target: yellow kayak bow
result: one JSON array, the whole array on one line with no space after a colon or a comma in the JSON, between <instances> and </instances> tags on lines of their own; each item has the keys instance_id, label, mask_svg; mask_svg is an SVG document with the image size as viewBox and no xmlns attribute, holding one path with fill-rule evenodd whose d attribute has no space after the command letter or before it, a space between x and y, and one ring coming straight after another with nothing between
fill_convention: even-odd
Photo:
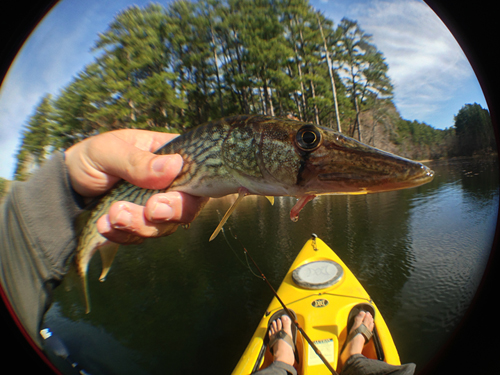
<instances>
[{"instance_id":1,"label":"yellow kayak bow","mask_svg":"<svg viewBox=\"0 0 500 375\"><path fill-rule=\"evenodd\" d=\"M379 310L368 294L353 274L336 254L320 239L314 235L306 243L291 266L277 292L278 295L288 308L296 313L298 323L336 371L340 373L339 359L341 350L348 335L347 328L348 316L352 309L361 304L370 304L375 312L375 326L373 338L365 345L363 353L366 357L381 360L394 365L399 365L400 361L398 353L388 328ZM250 374L271 364L273 359L265 343L269 321L273 314L283 308L275 296L271 302L232 375ZM297 331L296 349L300 362L295 364L298 374L327 374L331 373L302 335Z\"/></svg>"}]
</instances>

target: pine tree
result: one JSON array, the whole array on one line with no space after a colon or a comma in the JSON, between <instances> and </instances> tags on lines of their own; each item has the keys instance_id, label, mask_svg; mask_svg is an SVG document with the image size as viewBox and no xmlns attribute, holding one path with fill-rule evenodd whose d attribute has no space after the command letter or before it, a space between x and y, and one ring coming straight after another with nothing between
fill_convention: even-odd
<instances>
[{"instance_id":1,"label":"pine tree","mask_svg":"<svg viewBox=\"0 0 500 375\"><path fill-rule=\"evenodd\" d=\"M487 109L483 109L478 103L464 105L458 112L454 119L454 127L458 138L459 154L470 156L476 153L490 153L496 149L496 143L490 115Z\"/></svg>"},{"instance_id":2,"label":"pine tree","mask_svg":"<svg viewBox=\"0 0 500 375\"><path fill-rule=\"evenodd\" d=\"M89 65L81 72L77 76L67 87L63 89L59 97L54 101L52 117L54 121L53 128L51 134L51 143L54 149L65 149L89 136L108 130L108 122L112 122L113 116L109 115L109 120L103 120L102 111L106 107L104 79L102 75L102 71L98 64L93 63Z\"/></svg>"},{"instance_id":3,"label":"pine tree","mask_svg":"<svg viewBox=\"0 0 500 375\"><path fill-rule=\"evenodd\" d=\"M308 2L304 0L291 0L283 3L283 22L286 26L287 41L290 47L293 64L293 68L289 68L290 74L294 74L294 76L298 85L295 97L299 113L300 118L306 121L313 121L319 124L319 113L318 104L316 101L316 80L314 66L317 65L318 57L316 53L317 48L320 37L319 28L313 29L313 25L317 22Z\"/></svg>"},{"instance_id":4,"label":"pine tree","mask_svg":"<svg viewBox=\"0 0 500 375\"><path fill-rule=\"evenodd\" d=\"M324 50L325 54L325 59L327 63L328 70L328 74L329 74L332 92L332 96L334 104L336 125L337 131L341 133L341 125L337 95L337 91L335 81L336 81L334 72L333 71L333 64L332 60L330 56L330 46L326 38L331 38L332 31L332 23L323 16L317 11L316 16L318 21L318 25L323 41ZM328 32L330 30L330 35L325 35L323 24L326 24Z\"/></svg>"},{"instance_id":5,"label":"pine tree","mask_svg":"<svg viewBox=\"0 0 500 375\"><path fill-rule=\"evenodd\" d=\"M54 101L47 117L52 122L47 149L63 149L91 135L118 128L138 128L181 132L208 120L234 114L264 113L269 115L288 116L341 129L341 123L352 123L348 133L352 135L356 132L361 140L360 112L371 108L375 118L383 118L385 102L392 99L392 89L383 55L371 42L370 36L364 33L355 21L343 20L335 30L332 22L314 10L307 0L200 0L196 2L178 0L165 7L154 3L143 8L133 6L118 14L105 31L99 35L94 48L97 56L94 62L85 67ZM18 159L38 161L40 157L22 148ZM373 121L371 128L372 138L379 121Z\"/></svg>"},{"instance_id":6,"label":"pine tree","mask_svg":"<svg viewBox=\"0 0 500 375\"><path fill-rule=\"evenodd\" d=\"M50 134L52 126L51 115L52 111L51 94L46 94L42 99L36 108L34 113L30 118L25 129L22 133L22 139L20 148L16 156L17 162L15 170L15 179L20 180L24 180L28 177L32 170L42 164L46 157L51 152L50 145Z\"/></svg>"},{"instance_id":7,"label":"pine tree","mask_svg":"<svg viewBox=\"0 0 500 375\"><path fill-rule=\"evenodd\" d=\"M4 196L6 196L9 190L10 185L10 181L1 177L0 178L0 204L2 201Z\"/></svg>"},{"instance_id":8,"label":"pine tree","mask_svg":"<svg viewBox=\"0 0 500 375\"><path fill-rule=\"evenodd\" d=\"M382 55L371 42L371 36L363 31L356 22L343 18L338 26L340 37L338 44L339 56L344 74L344 81L350 95L355 110L356 116L354 124L350 131L350 136L354 136L356 131L358 134L358 139L361 140L360 114L363 106L371 101L379 99L391 99L392 95L392 86L389 78L387 75L388 67Z\"/></svg>"},{"instance_id":9,"label":"pine tree","mask_svg":"<svg viewBox=\"0 0 500 375\"><path fill-rule=\"evenodd\" d=\"M183 100L178 98L175 91L175 83L176 75L170 70L171 56L170 46L167 42L167 35L173 32L163 9L160 5L152 4L143 9L132 7L119 14L105 33L100 35L94 50L103 52L96 62L102 71L103 89L96 92L96 100L106 104L93 114L94 121L102 123L109 128L128 127L160 130L180 126L179 114L186 106Z\"/></svg>"},{"instance_id":10,"label":"pine tree","mask_svg":"<svg viewBox=\"0 0 500 375\"><path fill-rule=\"evenodd\" d=\"M262 112L269 115L275 115L273 95L276 91L276 78L280 76L284 58L288 53L283 35L283 29L277 16L277 10L272 2L268 0L264 0L252 1L246 0L241 2L244 7L245 26L240 32L242 44L245 46L246 70L252 78L253 93L262 96Z\"/></svg>"}]
</instances>

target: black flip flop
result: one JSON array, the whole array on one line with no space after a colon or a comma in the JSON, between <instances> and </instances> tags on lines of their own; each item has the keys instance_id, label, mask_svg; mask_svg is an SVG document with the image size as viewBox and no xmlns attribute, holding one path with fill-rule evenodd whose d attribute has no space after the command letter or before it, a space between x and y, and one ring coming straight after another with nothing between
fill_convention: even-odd
<instances>
[{"instance_id":1,"label":"black flip flop","mask_svg":"<svg viewBox=\"0 0 500 375\"><path fill-rule=\"evenodd\" d=\"M342 348L341 353L346 346L356 335L360 333L364 336L365 340L365 344L369 342L373 335L373 331L370 331L363 322L358 328L351 332L351 330L354 324L355 317L362 311L369 312L375 319L375 311L374 307L370 304L366 303L360 303L352 308L349 314L347 324L347 337Z\"/></svg>"},{"instance_id":2,"label":"black flip flop","mask_svg":"<svg viewBox=\"0 0 500 375\"><path fill-rule=\"evenodd\" d=\"M296 352L295 348L296 340L297 335L296 334L297 329L293 321L296 321L296 315L293 310L289 310L293 316L289 318L292 320L291 328L292 332L292 338L284 330L280 330L270 337L268 333L271 326L272 322L284 316L289 314L283 309L277 311L270 317L268 322L267 333L265 337L264 343L269 347L271 354L273 354L273 347L278 340L282 339L291 346L295 356L296 356Z\"/></svg>"}]
</instances>

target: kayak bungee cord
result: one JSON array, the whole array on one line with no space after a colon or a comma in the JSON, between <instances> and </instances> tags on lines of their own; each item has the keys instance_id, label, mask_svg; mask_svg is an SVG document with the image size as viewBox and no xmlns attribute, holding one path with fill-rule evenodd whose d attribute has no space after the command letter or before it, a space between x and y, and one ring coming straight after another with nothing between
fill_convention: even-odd
<instances>
[{"instance_id":1,"label":"kayak bungee cord","mask_svg":"<svg viewBox=\"0 0 500 375\"><path fill-rule=\"evenodd\" d=\"M258 266L248 251L243 245L236 235L232 231L229 226L229 230L234 239L238 241L243 249L246 256L253 264L257 270L260 276L256 275L249 266L251 272L256 276L264 280L269 287L272 291L274 295L281 305L297 329L302 335L306 340L314 351L333 375L339 375L333 368L328 361L323 355L318 347L314 343L300 326L297 320L292 316L294 316L279 296L276 291L263 273ZM228 241L223 229L222 229L225 239L229 246L232 248Z\"/></svg>"}]
</instances>

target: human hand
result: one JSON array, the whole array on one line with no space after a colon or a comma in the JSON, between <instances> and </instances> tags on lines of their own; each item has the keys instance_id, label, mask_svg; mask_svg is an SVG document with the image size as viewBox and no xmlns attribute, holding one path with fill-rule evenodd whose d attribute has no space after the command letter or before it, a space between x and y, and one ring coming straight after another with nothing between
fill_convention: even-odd
<instances>
[{"instance_id":1,"label":"human hand","mask_svg":"<svg viewBox=\"0 0 500 375\"><path fill-rule=\"evenodd\" d=\"M122 179L142 188L153 189L163 189L169 186L181 170L183 162L181 155L157 155L152 153L177 136L173 134L130 129L125 129L105 133L89 138L70 147L65 153L65 161L69 172L71 184L77 193L88 198L99 196L110 189L118 181ZM192 222L209 199L204 197L196 197L182 192L167 192L153 195L144 206L122 201L116 202L112 204L107 215L103 215L97 222L97 228L100 234L114 242L124 244L139 243L146 237L156 237L168 235L174 232L179 224Z\"/></svg>"}]
</instances>

